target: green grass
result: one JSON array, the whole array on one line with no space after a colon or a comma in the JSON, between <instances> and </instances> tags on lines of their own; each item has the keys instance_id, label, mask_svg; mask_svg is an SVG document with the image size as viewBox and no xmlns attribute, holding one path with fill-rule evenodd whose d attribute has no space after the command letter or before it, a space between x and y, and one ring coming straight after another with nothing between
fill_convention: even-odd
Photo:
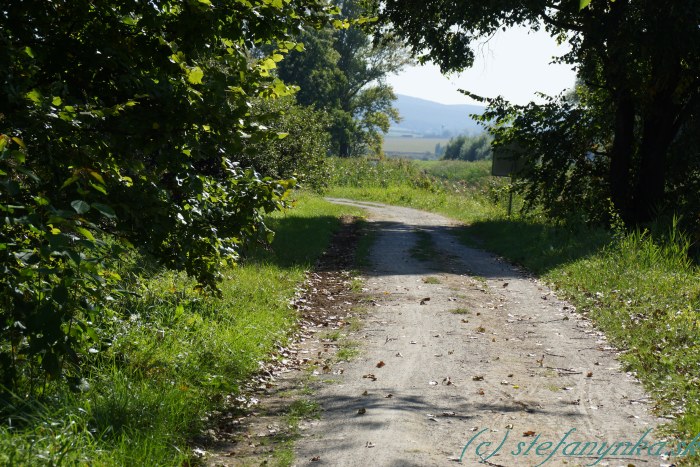
<instances>
[{"instance_id":1,"label":"green grass","mask_svg":"<svg viewBox=\"0 0 700 467\"><path fill-rule=\"evenodd\" d=\"M471 187L482 187L487 185L491 180L491 160L471 162L454 160L438 161L413 161L416 166L431 175L452 182L461 182Z\"/></svg>"},{"instance_id":2,"label":"green grass","mask_svg":"<svg viewBox=\"0 0 700 467\"><path fill-rule=\"evenodd\" d=\"M465 221L485 220L505 217L507 199L503 190L503 180L489 176L481 186L473 187L460 183L445 181L427 174L413 162L402 160L390 160L375 162L364 159L343 159L331 158L329 162L332 174L327 195L362 200L375 201L433 211Z\"/></svg>"},{"instance_id":3,"label":"green grass","mask_svg":"<svg viewBox=\"0 0 700 467\"><path fill-rule=\"evenodd\" d=\"M463 315L467 315L471 314L471 311L465 308L457 308L449 310L451 311L449 312L453 314Z\"/></svg>"},{"instance_id":4,"label":"green grass","mask_svg":"<svg viewBox=\"0 0 700 467\"><path fill-rule=\"evenodd\" d=\"M229 270L219 298L200 295L192 280L180 274L162 273L151 275L124 272L130 279L131 299L114 304L112 315L102 317L101 332L113 338L95 355L84 358L83 366L90 369L81 385L82 390L73 392L58 384L41 403L30 405L20 399L4 401L3 413L6 421L0 428L0 465L184 465L190 462L192 440L207 427L206 414L222 405L226 394L237 394L249 378L280 344L284 344L295 325L295 314L287 304L304 278L304 271L312 265L340 224L338 218L342 214L360 214L359 210L330 204L315 196L300 194L296 209L274 216L271 223L278 233L270 251L251 251L239 267Z\"/></svg>"},{"instance_id":5,"label":"green grass","mask_svg":"<svg viewBox=\"0 0 700 467\"><path fill-rule=\"evenodd\" d=\"M622 360L627 370L634 371L654 397L660 414L674 418L663 430L682 440L689 441L700 432L700 297L700 268L688 258L689 242L675 229L653 236L637 231L613 233L605 229L574 225L554 224L539 216L506 218L503 185L485 173L486 164L460 163L452 167L444 162L386 162L387 167L367 167L363 161L337 161L335 169L344 175L331 190L332 195L413 207L443 214L469 224L458 233L463 242L488 249L524 266L554 286L562 296L571 300L578 310L589 316L614 344L625 351ZM419 167L438 179L440 183L423 181L413 170ZM700 459L696 456L681 461L678 465L700 465Z\"/></svg>"}]
</instances>

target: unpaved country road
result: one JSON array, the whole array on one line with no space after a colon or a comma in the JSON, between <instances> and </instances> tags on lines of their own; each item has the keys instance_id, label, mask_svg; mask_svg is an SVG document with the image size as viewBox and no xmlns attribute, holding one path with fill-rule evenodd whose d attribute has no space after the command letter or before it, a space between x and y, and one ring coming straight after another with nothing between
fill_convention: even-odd
<instances>
[{"instance_id":1,"label":"unpaved country road","mask_svg":"<svg viewBox=\"0 0 700 467\"><path fill-rule=\"evenodd\" d=\"M365 208L378 233L371 255L372 265L367 272L365 286L376 305L369 310L363 329L351 337L361 343L360 357L340 365L345 369L339 384L324 384L316 396L323 409L322 418L306 427L296 449L297 465L362 466L452 466L461 455L463 465L479 465L479 455L490 465L510 466L559 465L589 465L595 463L602 443L636 442L659 421L648 412L649 402L638 381L621 371L616 355L604 338L568 304L557 299L547 287L490 254L462 246L449 232L459 224L441 216L406 208L333 199L337 202ZM660 458L647 453L622 455L622 448L614 458L611 451L597 465L645 466L665 464ZM423 246L431 240L434 250L411 251L421 237ZM587 457L567 457L561 452L567 447L566 454L580 454L585 447ZM643 441L652 444L652 433Z\"/></svg>"}]
</instances>

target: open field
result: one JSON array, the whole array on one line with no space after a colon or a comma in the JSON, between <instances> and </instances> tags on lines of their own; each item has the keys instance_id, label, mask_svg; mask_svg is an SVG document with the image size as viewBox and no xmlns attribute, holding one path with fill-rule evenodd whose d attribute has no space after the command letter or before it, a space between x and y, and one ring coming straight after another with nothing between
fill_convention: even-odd
<instances>
[{"instance_id":1,"label":"open field","mask_svg":"<svg viewBox=\"0 0 700 467\"><path fill-rule=\"evenodd\" d=\"M437 144L445 146L450 138L420 138L398 137L386 137L384 140L383 150L388 156L395 155L402 155L406 157L413 156L423 156L431 158L435 158L435 148Z\"/></svg>"}]
</instances>

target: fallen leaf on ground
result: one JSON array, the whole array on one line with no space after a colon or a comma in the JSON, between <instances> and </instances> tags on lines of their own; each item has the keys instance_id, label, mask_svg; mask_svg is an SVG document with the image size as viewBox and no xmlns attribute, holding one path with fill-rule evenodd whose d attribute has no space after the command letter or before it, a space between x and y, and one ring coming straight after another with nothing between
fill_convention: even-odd
<instances>
[{"instance_id":1,"label":"fallen leaf on ground","mask_svg":"<svg viewBox=\"0 0 700 467\"><path fill-rule=\"evenodd\" d=\"M383 361L379 361L376 366L378 368L383 368L381 367L385 366L385 363Z\"/></svg>"},{"instance_id":2,"label":"fallen leaf on ground","mask_svg":"<svg viewBox=\"0 0 700 467\"><path fill-rule=\"evenodd\" d=\"M389 393L391 394L388 394L384 397L387 398L392 398L393 396L393 394Z\"/></svg>"},{"instance_id":3,"label":"fallen leaf on ground","mask_svg":"<svg viewBox=\"0 0 700 467\"><path fill-rule=\"evenodd\" d=\"M531 437L535 435L536 433L536 432L531 430L523 433L523 436L526 437Z\"/></svg>"},{"instance_id":4,"label":"fallen leaf on ground","mask_svg":"<svg viewBox=\"0 0 700 467\"><path fill-rule=\"evenodd\" d=\"M367 396L368 395L368 391L366 389L362 394L363 396Z\"/></svg>"},{"instance_id":5,"label":"fallen leaf on ground","mask_svg":"<svg viewBox=\"0 0 700 467\"><path fill-rule=\"evenodd\" d=\"M362 408L359 408L357 412L358 415L362 415L366 413L366 410L363 406Z\"/></svg>"},{"instance_id":6,"label":"fallen leaf on ground","mask_svg":"<svg viewBox=\"0 0 700 467\"><path fill-rule=\"evenodd\" d=\"M426 303L426 302L430 301L430 297L428 297L421 299L420 304L421 305L425 305Z\"/></svg>"},{"instance_id":7,"label":"fallen leaf on ground","mask_svg":"<svg viewBox=\"0 0 700 467\"><path fill-rule=\"evenodd\" d=\"M593 372L591 371L590 370L587 374L588 379L589 378L593 376Z\"/></svg>"},{"instance_id":8,"label":"fallen leaf on ground","mask_svg":"<svg viewBox=\"0 0 700 467\"><path fill-rule=\"evenodd\" d=\"M312 457L311 460L312 462L316 462L321 460L320 456L314 456L316 457Z\"/></svg>"},{"instance_id":9,"label":"fallen leaf on ground","mask_svg":"<svg viewBox=\"0 0 700 467\"><path fill-rule=\"evenodd\" d=\"M486 394L485 393L483 389L479 389L477 392L477 394L482 395Z\"/></svg>"},{"instance_id":10,"label":"fallen leaf on ground","mask_svg":"<svg viewBox=\"0 0 700 467\"><path fill-rule=\"evenodd\" d=\"M373 381L376 381L377 379L375 375L370 373L370 374L363 375L363 378L370 379Z\"/></svg>"},{"instance_id":11,"label":"fallen leaf on ground","mask_svg":"<svg viewBox=\"0 0 700 467\"><path fill-rule=\"evenodd\" d=\"M474 381L482 381L484 380L484 376L478 375L477 376L473 376L472 379Z\"/></svg>"}]
</instances>

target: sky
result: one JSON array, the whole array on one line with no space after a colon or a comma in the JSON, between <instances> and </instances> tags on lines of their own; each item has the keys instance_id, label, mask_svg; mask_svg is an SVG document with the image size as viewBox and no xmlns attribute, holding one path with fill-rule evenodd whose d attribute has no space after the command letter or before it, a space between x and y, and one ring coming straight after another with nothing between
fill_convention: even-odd
<instances>
[{"instance_id":1,"label":"sky","mask_svg":"<svg viewBox=\"0 0 700 467\"><path fill-rule=\"evenodd\" d=\"M386 81L393 86L396 93L425 99L446 104L471 104L476 102L456 90L460 88L468 90L480 96L493 97L500 95L515 104L526 104L532 100L542 102L534 93L541 92L554 96L563 90L573 87L576 73L567 65L551 65L552 57L562 55L568 51L568 44L558 46L553 38L544 32L531 32L524 28L513 28L504 32L500 31L491 40L476 47L476 57L474 67L459 75L442 76L436 65L415 66L407 68L398 75L390 76Z\"/></svg>"}]
</instances>

